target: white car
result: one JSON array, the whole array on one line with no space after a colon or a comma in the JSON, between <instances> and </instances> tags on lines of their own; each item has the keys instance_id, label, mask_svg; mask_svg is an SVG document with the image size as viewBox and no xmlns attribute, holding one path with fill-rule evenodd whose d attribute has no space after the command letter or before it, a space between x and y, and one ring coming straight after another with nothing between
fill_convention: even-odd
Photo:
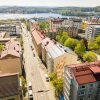
<instances>
[{"instance_id":1,"label":"white car","mask_svg":"<svg viewBox=\"0 0 100 100\"><path fill-rule=\"evenodd\" d=\"M46 74L45 73L45 78L48 83L50 80L49 76Z\"/></svg>"},{"instance_id":2,"label":"white car","mask_svg":"<svg viewBox=\"0 0 100 100\"><path fill-rule=\"evenodd\" d=\"M30 82L29 81L28 86L29 90L32 90L32 83Z\"/></svg>"},{"instance_id":3,"label":"white car","mask_svg":"<svg viewBox=\"0 0 100 100\"><path fill-rule=\"evenodd\" d=\"M33 94L32 90L29 90L28 92L29 96L29 100L33 100Z\"/></svg>"}]
</instances>

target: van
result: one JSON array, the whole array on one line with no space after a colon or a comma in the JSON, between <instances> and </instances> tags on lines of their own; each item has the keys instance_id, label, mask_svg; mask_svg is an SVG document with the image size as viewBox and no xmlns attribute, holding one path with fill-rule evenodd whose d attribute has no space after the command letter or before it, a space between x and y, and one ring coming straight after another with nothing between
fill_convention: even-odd
<instances>
[{"instance_id":1,"label":"van","mask_svg":"<svg viewBox=\"0 0 100 100\"><path fill-rule=\"evenodd\" d=\"M45 73L45 78L48 83L50 80L49 76L46 74Z\"/></svg>"}]
</instances>

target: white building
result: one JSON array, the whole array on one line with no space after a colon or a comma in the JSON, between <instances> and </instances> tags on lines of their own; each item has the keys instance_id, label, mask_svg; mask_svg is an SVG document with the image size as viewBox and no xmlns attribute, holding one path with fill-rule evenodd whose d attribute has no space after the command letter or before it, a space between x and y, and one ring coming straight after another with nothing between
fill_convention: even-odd
<instances>
[{"instance_id":1,"label":"white building","mask_svg":"<svg viewBox=\"0 0 100 100\"><path fill-rule=\"evenodd\" d=\"M86 30L85 37L87 40L91 38L94 38L100 35L100 24L89 24Z\"/></svg>"}]
</instances>

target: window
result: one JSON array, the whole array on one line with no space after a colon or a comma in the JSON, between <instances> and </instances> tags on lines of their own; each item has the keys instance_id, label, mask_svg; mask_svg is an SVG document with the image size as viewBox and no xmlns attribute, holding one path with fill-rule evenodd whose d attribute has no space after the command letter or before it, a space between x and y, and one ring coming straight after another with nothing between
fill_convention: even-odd
<instances>
[{"instance_id":1,"label":"window","mask_svg":"<svg viewBox=\"0 0 100 100\"><path fill-rule=\"evenodd\" d=\"M93 84L90 84L90 87L93 87Z\"/></svg>"},{"instance_id":2,"label":"window","mask_svg":"<svg viewBox=\"0 0 100 100\"><path fill-rule=\"evenodd\" d=\"M80 91L79 94L79 96L85 95L85 91Z\"/></svg>"},{"instance_id":3,"label":"window","mask_svg":"<svg viewBox=\"0 0 100 100\"><path fill-rule=\"evenodd\" d=\"M79 100L84 100L84 97L80 97Z\"/></svg>"},{"instance_id":4,"label":"window","mask_svg":"<svg viewBox=\"0 0 100 100\"><path fill-rule=\"evenodd\" d=\"M92 100L92 96L89 95L88 98L88 100Z\"/></svg>"},{"instance_id":5,"label":"window","mask_svg":"<svg viewBox=\"0 0 100 100\"><path fill-rule=\"evenodd\" d=\"M85 86L80 86L80 89L85 89Z\"/></svg>"}]
</instances>

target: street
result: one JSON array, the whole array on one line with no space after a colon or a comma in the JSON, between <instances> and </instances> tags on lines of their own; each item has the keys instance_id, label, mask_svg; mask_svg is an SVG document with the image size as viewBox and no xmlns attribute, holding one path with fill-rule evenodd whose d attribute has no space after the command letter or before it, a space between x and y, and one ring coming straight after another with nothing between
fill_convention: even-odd
<instances>
[{"instance_id":1,"label":"street","mask_svg":"<svg viewBox=\"0 0 100 100\"><path fill-rule=\"evenodd\" d=\"M37 54L32 41L31 35L27 30L25 25L24 24L20 24L22 25L22 26L23 35L22 33L23 38L23 42L24 52L23 54L25 62L24 65L26 74L26 78L27 84L30 82L32 83L33 97L34 100L56 100L54 95L54 91L50 83L45 81L44 76L45 78L45 72L42 68L42 65ZM31 45L34 49L35 50L32 50Z\"/></svg>"}]
</instances>

